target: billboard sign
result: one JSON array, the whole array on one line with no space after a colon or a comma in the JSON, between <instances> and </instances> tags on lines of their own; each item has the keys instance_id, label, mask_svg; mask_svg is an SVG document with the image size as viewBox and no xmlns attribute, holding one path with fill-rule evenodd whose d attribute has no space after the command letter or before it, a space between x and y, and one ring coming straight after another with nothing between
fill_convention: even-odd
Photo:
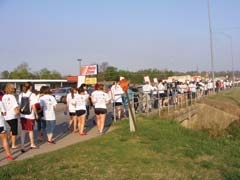
<instances>
[{"instance_id":1,"label":"billboard sign","mask_svg":"<svg viewBox=\"0 0 240 180\"><path fill-rule=\"evenodd\" d=\"M85 82L86 84L90 84L93 85L97 83L97 78L95 77L86 77Z\"/></svg>"},{"instance_id":2,"label":"billboard sign","mask_svg":"<svg viewBox=\"0 0 240 180\"><path fill-rule=\"evenodd\" d=\"M92 75L97 75L97 65L90 65L86 66L81 66L80 72L82 73L79 75L83 76Z\"/></svg>"}]
</instances>

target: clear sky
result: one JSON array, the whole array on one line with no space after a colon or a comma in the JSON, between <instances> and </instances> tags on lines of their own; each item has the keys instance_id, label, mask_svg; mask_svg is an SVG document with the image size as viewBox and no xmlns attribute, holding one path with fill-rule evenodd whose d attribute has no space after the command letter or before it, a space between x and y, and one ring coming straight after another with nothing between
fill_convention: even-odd
<instances>
[{"instance_id":1,"label":"clear sky","mask_svg":"<svg viewBox=\"0 0 240 180\"><path fill-rule=\"evenodd\" d=\"M78 57L82 59L82 65L86 65L105 62L120 69L134 71L151 68L175 70L184 72L193 70L206 71L211 71L210 45L208 13L208 0L0 0L0 72L6 70L11 71L23 62L27 62L32 71L37 71L43 68L57 71L64 75L76 75L79 71ZM214 67L215 71L226 70L232 70L231 48L230 37L232 37L232 46L234 63L234 70L240 70L240 0L210 0L213 35L214 59Z\"/></svg>"}]
</instances>

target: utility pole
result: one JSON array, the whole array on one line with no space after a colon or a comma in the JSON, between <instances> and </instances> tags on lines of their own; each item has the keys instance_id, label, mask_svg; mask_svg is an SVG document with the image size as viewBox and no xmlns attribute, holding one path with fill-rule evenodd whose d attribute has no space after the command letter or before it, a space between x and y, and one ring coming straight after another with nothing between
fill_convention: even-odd
<instances>
[{"instance_id":1,"label":"utility pole","mask_svg":"<svg viewBox=\"0 0 240 180\"><path fill-rule=\"evenodd\" d=\"M82 59L77 59L77 60L79 63L79 75L81 75L81 63Z\"/></svg>"},{"instance_id":2,"label":"utility pole","mask_svg":"<svg viewBox=\"0 0 240 180\"><path fill-rule=\"evenodd\" d=\"M208 0L208 11L209 27L210 39L210 43L211 59L211 69L212 75L213 89L213 93L215 93L215 82L214 67L214 60L213 47L212 32L211 16L210 7L210 0Z\"/></svg>"}]
</instances>

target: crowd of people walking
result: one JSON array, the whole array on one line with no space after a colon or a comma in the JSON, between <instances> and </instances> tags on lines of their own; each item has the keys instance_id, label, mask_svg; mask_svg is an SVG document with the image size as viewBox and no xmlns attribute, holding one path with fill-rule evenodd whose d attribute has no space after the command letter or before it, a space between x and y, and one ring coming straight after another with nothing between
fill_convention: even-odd
<instances>
[{"instance_id":1,"label":"crowd of people walking","mask_svg":"<svg viewBox=\"0 0 240 180\"><path fill-rule=\"evenodd\" d=\"M35 143L36 139L34 136L35 121L37 125L37 137L39 141L44 141L44 137L46 137L46 143L55 145L54 136L54 132L56 125L56 116L55 112L57 107L57 101L51 94L50 87L46 86L42 86L39 92L34 91L32 82L27 82L22 85L21 91L16 98L15 89L14 84L7 84L5 88L5 93L0 102L0 135L4 149L6 153L6 158L9 160L14 160L14 158L11 154L11 150L19 148L22 153L26 152L25 148L27 143L25 137L28 133L29 139L30 149L37 149L40 147ZM70 132L78 133L81 137L87 135L85 128L86 119L88 119L90 106L94 107L94 112L96 116L95 122L100 135L104 134L104 127L107 111L107 105L111 99L105 88L105 85L101 84L97 84L94 90L91 94L91 97L87 89L87 84L82 84L79 88L73 87L67 96L66 101L66 109L64 113L69 115L68 130ZM20 144L17 144L17 135L20 134ZM20 132L18 126L19 121L21 125Z\"/></svg>"},{"instance_id":2,"label":"crowd of people walking","mask_svg":"<svg viewBox=\"0 0 240 180\"><path fill-rule=\"evenodd\" d=\"M108 109L108 104L112 104L113 110L113 118L120 120L124 117L128 116L128 103L132 104L135 113L140 112L148 112L155 108L162 108L173 104L180 103L184 100L194 98L192 99L211 93L215 87L216 92L232 86L233 85L222 82L217 82L214 86L212 82L198 82L194 81L188 82L182 82L174 81L170 83L159 80L159 82L151 83L146 81L142 86L132 85L125 92L117 80L110 87L103 84L96 84L93 90L89 91L88 85L82 83L80 87L72 87L70 92L66 98L66 106L64 111L65 115L69 115L68 126L68 132L79 134L79 136L86 136L87 134L85 127L85 123L89 116L90 107L94 109L95 117L95 122L99 135L103 135L105 122ZM46 136L46 142L53 145L56 143L54 139L54 132L56 125L56 115L57 101L51 94L50 87L46 86L42 86L39 92L35 91L31 82L25 82L21 88L21 92L16 98L14 85L10 83L5 86L5 93L0 102L0 137L8 160L15 160L11 153L11 149L20 149L22 153L25 153L26 144L25 139L26 134L28 134L30 147L32 149L37 149L40 147L35 143L34 132L36 122L37 126L37 137L39 141L44 141ZM17 136L20 134L21 143L17 145ZM22 125L19 133L18 122ZM126 94L127 93L129 102L127 101Z\"/></svg>"}]
</instances>

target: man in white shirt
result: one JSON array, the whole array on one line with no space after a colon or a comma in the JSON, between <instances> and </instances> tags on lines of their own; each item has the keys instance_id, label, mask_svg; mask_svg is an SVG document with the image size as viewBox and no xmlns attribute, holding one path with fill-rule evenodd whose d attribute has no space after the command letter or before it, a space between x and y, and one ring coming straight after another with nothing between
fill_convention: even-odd
<instances>
[{"instance_id":1,"label":"man in white shirt","mask_svg":"<svg viewBox=\"0 0 240 180\"><path fill-rule=\"evenodd\" d=\"M151 96L153 89L153 88L149 82L147 80L143 86L143 110L142 108L143 112L151 111L152 106L151 105Z\"/></svg>"}]
</instances>

